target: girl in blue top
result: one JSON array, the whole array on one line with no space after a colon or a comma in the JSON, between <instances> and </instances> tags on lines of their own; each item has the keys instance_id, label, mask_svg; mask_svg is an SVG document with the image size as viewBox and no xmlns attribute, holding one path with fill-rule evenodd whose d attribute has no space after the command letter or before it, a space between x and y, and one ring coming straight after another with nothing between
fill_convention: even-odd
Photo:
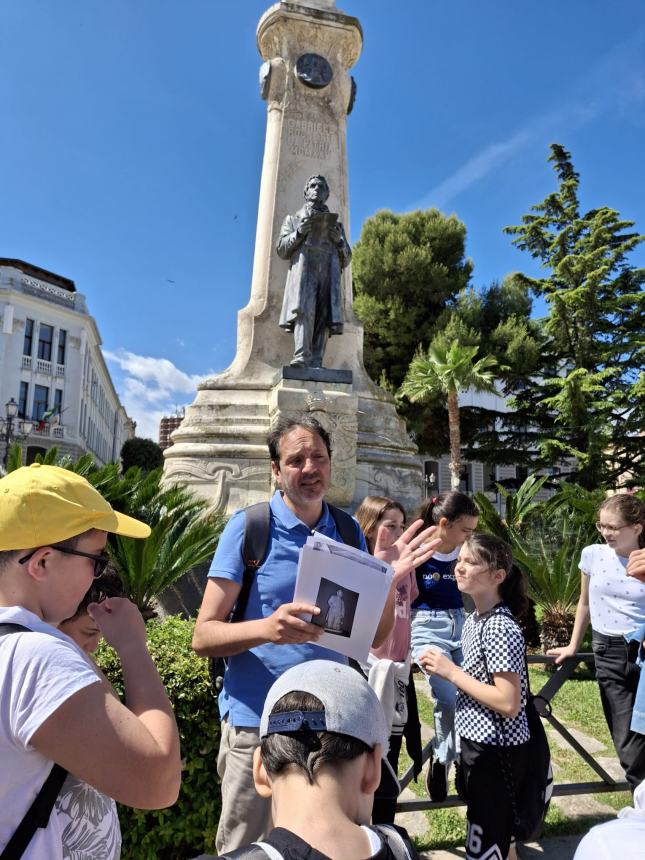
<instances>
[{"instance_id":1,"label":"girl in blue top","mask_svg":"<svg viewBox=\"0 0 645 860\"><path fill-rule=\"evenodd\" d=\"M416 569L416 575L419 594L412 605L411 645L413 659L420 665L420 657L431 647L440 651L458 666L462 664L461 636L464 620L463 600L456 584L454 570L460 547L477 527L479 510L471 498L457 491L449 491L429 499L418 514L424 521L424 526L437 525L436 536L442 539L431 559ZM449 681L434 675L428 677L434 703L435 736L432 743L433 751L426 779L428 794L433 801L442 801L447 795L447 779L450 766L456 757L456 741L454 728L456 689Z\"/></svg>"}]
</instances>

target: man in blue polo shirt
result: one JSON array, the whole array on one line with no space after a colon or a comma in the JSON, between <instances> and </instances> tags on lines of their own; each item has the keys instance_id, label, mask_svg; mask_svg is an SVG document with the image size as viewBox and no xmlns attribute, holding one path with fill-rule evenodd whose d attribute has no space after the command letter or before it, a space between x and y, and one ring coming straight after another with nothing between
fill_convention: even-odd
<instances>
[{"instance_id":1,"label":"man in blue polo shirt","mask_svg":"<svg viewBox=\"0 0 645 860\"><path fill-rule=\"evenodd\" d=\"M331 483L331 451L328 433L312 416L296 419L282 419L268 437L272 472L278 488L271 501L270 545L264 562L256 571L243 621L228 624L227 619L240 591L244 568L241 551L246 511L235 512L222 534L211 568L195 629L193 647L200 656L225 656L229 658L219 702L222 725L218 770L222 783L222 809L216 841L218 855L261 838L271 830L270 802L256 794L252 772L252 755L259 742L259 725L266 694L273 683L286 669L311 659L327 659L346 663L345 657L315 644L323 629L300 619L300 614L317 614L321 611L313 605L293 602L299 551L314 530L341 541L334 519L323 499ZM375 645L384 640L392 626L393 610L388 600L375 639ZM357 524L361 549L368 549Z\"/></svg>"}]
</instances>

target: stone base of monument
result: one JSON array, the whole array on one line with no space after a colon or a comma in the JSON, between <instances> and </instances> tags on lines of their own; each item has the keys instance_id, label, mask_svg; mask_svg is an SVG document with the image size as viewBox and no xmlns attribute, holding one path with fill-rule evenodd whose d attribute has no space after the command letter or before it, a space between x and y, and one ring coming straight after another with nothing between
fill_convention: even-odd
<instances>
[{"instance_id":1,"label":"stone base of monument","mask_svg":"<svg viewBox=\"0 0 645 860\"><path fill-rule=\"evenodd\" d=\"M317 418L330 433L332 441L332 485L326 499L352 512L367 494L393 497L412 513L422 499L422 467L414 445L407 436L404 422L397 414L391 396L372 383L365 373L355 373L351 382L302 379L293 379L293 369L287 368L277 372L274 385L252 387L240 378L235 383L225 375L208 380L199 390L180 427L173 434L173 445L165 451L165 477L167 481L180 481L209 502L211 509L230 515L236 510L270 498L273 491L269 456L266 440L271 424L281 416L305 412ZM159 603L162 614L175 612L193 616L199 608L208 564L183 578L160 596ZM338 372L321 369L317 376L336 376Z\"/></svg>"},{"instance_id":2,"label":"stone base of monument","mask_svg":"<svg viewBox=\"0 0 645 860\"><path fill-rule=\"evenodd\" d=\"M283 367L269 397L269 416L271 425L281 416L294 417L303 413L309 413L319 420L331 436L333 445L332 456L332 486L327 495L328 501L341 507L351 506L354 500L357 438L358 430L357 422L358 400L352 389L352 371ZM294 378L295 372L300 376L316 378ZM349 381L333 381L342 377Z\"/></svg>"},{"instance_id":3,"label":"stone base of monument","mask_svg":"<svg viewBox=\"0 0 645 860\"><path fill-rule=\"evenodd\" d=\"M167 481L181 481L210 502L211 508L228 514L252 503L270 498L272 483L266 435L280 415L312 414L325 426L332 438L332 486L327 497L333 503L351 510L367 495L385 495L398 499L409 511L417 506L422 496L422 468L414 445L407 436L404 422L397 414L391 396L373 384L366 375L343 371L320 369L315 370L286 367L276 372L273 385L251 387L239 380L233 385L225 376L213 378L202 384L180 427L173 434L173 445L165 451L165 476ZM316 375L316 379L292 378L296 376ZM336 381L339 376L350 381Z\"/></svg>"}]
</instances>

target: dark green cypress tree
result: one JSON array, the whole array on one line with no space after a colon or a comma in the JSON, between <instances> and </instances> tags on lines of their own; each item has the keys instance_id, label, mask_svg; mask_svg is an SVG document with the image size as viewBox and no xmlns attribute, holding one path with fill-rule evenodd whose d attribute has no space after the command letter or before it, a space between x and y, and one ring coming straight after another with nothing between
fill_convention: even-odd
<instances>
[{"instance_id":1,"label":"dark green cypress tree","mask_svg":"<svg viewBox=\"0 0 645 860\"><path fill-rule=\"evenodd\" d=\"M539 463L547 465L565 460L570 476L585 487L614 486L642 478L645 405L645 292L645 269L629 266L628 255L645 237L632 230L634 222L621 219L619 213L605 206L581 214L579 196L579 175L574 169L570 153L560 145L552 144L550 158L559 181L558 188L523 216L521 225L504 228L516 246L541 262L548 274L541 278L520 277L535 294L547 300L548 314L543 326L546 337L540 365L526 386L514 396L515 415L511 418L515 434L524 433L525 443L537 447Z\"/></svg>"}]
</instances>

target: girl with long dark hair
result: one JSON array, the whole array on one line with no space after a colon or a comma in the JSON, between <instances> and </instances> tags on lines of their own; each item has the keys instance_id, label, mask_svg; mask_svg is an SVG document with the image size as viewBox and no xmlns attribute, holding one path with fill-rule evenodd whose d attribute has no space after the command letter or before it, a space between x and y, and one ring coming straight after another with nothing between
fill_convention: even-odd
<instances>
[{"instance_id":1,"label":"girl with long dark hair","mask_svg":"<svg viewBox=\"0 0 645 860\"><path fill-rule=\"evenodd\" d=\"M466 851L468 857L509 857L513 835L513 804L509 799L509 790L518 798L532 769L528 754L529 728L525 709L528 696L528 683L525 658L525 645L521 630L514 617L522 615L528 606L524 576L513 563L511 549L503 540L488 534L475 534L468 538L461 549L455 569L456 583L461 593L469 594L476 609L466 620L462 633L463 667L458 666L438 649L432 648L419 658L425 672L454 684L458 691L456 703L456 729L460 738L460 764L467 801L468 833Z\"/></svg>"},{"instance_id":2,"label":"girl with long dark hair","mask_svg":"<svg viewBox=\"0 0 645 860\"><path fill-rule=\"evenodd\" d=\"M426 526L436 525L437 529L435 536L442 539L433 556L416 570L418 594L412 605L411 645L413 659L420 665L419 657L431 646L439 650L457 666L462 662L461 635L465 617L462 597L456 584L454 568L461 545L474 531L477 525L479 512L471 497L455 491L449 491L427 500L419 514ZM437 676L428 678L434 703L435 736L432 743L432 756L427 770L426 785L430 799L441 802L447 795L448 769L457 756L457 744L454 727L456 691L451 683Z\"/></svg>"}]
</instances>

